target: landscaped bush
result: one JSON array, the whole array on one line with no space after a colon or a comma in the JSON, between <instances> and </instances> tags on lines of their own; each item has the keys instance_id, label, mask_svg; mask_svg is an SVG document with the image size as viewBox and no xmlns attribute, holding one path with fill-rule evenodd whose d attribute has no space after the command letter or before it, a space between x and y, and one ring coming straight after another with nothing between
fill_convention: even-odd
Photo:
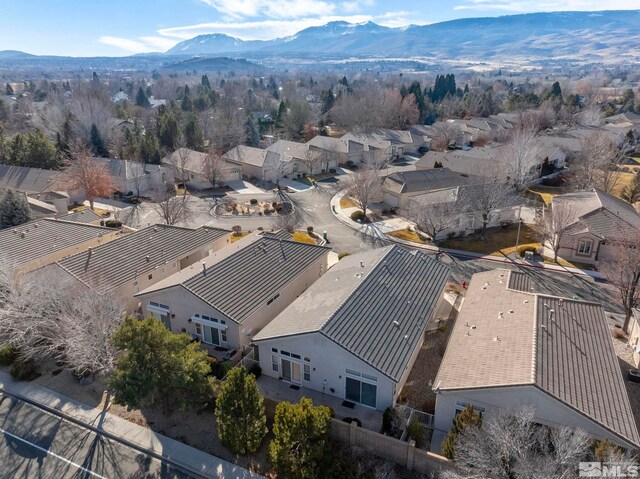
<instances>
[{"instance_id":1,"label":"landscaped bush","mask_svg":"<svg viewBox=\"0 0 640 479\"><path fill-rule=\"evenodd\" d=\"M355 210L351 215L351 219L354 221L358 221L362 222L366 220L366 215L360 210Z\"/></svg>"},{"instance_id":2,"label":"landscaped bush","mask_svg":"<svg viewBox=\"0 0 640 479\"><path fill-rule=\"evenodd\" d=\"M117 220L112 220L114 219L105 221L104 226L111 228L117 229L122 227L122 222Z\"/></svg>"},{"instance_id":3,"label":"landscaped bush","mask_svg":"<svg viewBox=\"0 0 640 479\"><path fill-rule=\"evenodd\" d=\"M11 367L10 372L13 378L19 381L30 381L40 376L40 375L37 371L35 361L31 360L25 361L14 361Z\"/></svg>"},{"instance_id":4,"label":"landscaped bush","mask_svg":"<svg viewBox=\"0 0 640 479\"><path fill-rule=\"evenodd\" d=\"M232 367L230 361L216 361L211 365L211 371L212 375L221 380L223 379Z\"/></svg>"},{"instance_id":5,"label":"landscaped bush","mask_svg":"<svg viewBox=\"0 0 640 479\"><path fill-rule=\"evenodd\" d=\"M616 339L626 339L626 334L622 328L617 325L616 325L613 330L613 337Z\"/></svg>"},{"instance_id":6,"label":"landscaped bush","mask_svg":"<svg viewBox=\"0 0 640 479\"><path fill-rule=\"evenodd\" d=\"M258 200L256 199L250 199L250 204L252 205L256 205L258 204Z\"/></svg>"},{"instance_id":7,"label":"landscaped bush","mask_svg":"<svg viewBox=\"0 0 640 479\"><path fill-rule=\"evenodd\" d=\"M447 233L447 238L450 239L454 239L452 238L456 237L457 233L454 231L452 231Z\"/></svg>"},{"instance_id":8,"label":"landscaped bush","mask_svg":"<svg viewBox=\"0 0 640 479\"><path fill-rule=\"evenodd\" d=\"M402 434L401 423L402 421L396 409L392 407L387 407L383 413L382 426L382 433L395 437L399 438Z\"/></svg>"},{"instance_id":9,"label":"landscaped bush","mask_svg":"<svg viewBox=\"0 0 640 479\"><path fill-rule=\"evenodd\" d=\"M254 375L256 379L260 377L261 375L261 370L262 372L260 365L256 364L253 364L249 370L248 372Z\"/></svg>"},{"instance_id":10,"label":"landscaped bush","mask_svg":"<svg viewBox=\"0 0 640 479\"><path fill-rule=\"evenodd\" d=\"M13 348L9 345L5 345L0 348L0 365L4 366L8 366L12 364L15 359L15 352Z\"/></svg>"},{"instance_id":11,"label":"landscaped bush","mask_svg":"<svg viewBox=\"0 0 640 479\"><path fill-rule=\"evenodd\" d=\"M528 246L519 246L517 250L518 255L522 258L524 258L526 252L529 251L533 252L534 254L536 253L536 249L534 247Z\"/></svg>"},{"instance_id":12,"label":"landscaped bush","mask_svg":"<svg viewBox=\"0 0 640 479\"><path fill-rule=\"evenodd\" d=\"M415 416L414 416L407 427L407 431L410 439L414 440L416 444L416 447L422 448L425 444L426 440L426 435L424 429L420 424Z\"/></svg>"}]
</instances>

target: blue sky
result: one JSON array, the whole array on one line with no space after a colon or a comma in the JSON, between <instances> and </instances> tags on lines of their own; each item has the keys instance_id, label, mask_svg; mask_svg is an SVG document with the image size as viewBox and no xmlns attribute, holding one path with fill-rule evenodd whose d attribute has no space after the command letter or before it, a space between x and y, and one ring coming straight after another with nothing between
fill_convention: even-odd
<instances>
[{"instance_id":1,"label":"blue sky","mask_svg":"<svg viewBox=\"0 0 640 479\"><path fill-rule=\"evenodd\" d=\"M84 56L116 56L166 50L178 42L200 34L221 32L244 39L267 39L290 35L304 28L337 20L356 22L373 21L383 25L395 27L411 24L424 24L472 16L493 16L541 11L576 10L636 9L640 7L639 0L481 0L185 0L0 0L0 50L20 50L36 54Z\"/></svg>"}]
</instances>

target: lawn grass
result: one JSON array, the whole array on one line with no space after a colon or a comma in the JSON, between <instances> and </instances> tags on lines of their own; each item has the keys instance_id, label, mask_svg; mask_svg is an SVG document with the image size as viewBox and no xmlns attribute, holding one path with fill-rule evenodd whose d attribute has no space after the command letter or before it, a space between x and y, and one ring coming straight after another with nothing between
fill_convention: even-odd
<instances>
[{"instance_id":1,"label":"lawn grass","mask_svg":"<svg viewBox=\"0 0 640 479\"><path fill-rule=\"evenodd\" d=\"M449 239L438 243L439 247L454 249L488 255L504 257L514 253L518 229L517 225L513 225L507 228L493 228L486 231L486 238L484 241L480 239L480 233L476 233L460 238ZM519 248L529 248L536 249L541 246L536 232L530 225L522 225L518 244Z\"/></svg>"},{"instance_id":2,"label":"lawn grass","mask_svg":"<svg viewBox=\"0 0 640 479\"><path fill-rule=\"evenodd\" d=\"M248 231L242 231L238 234L235 234L235 233L231 235L231 243L233 243L241 239L246 236L251 232Z\"/></svg>"},{"instance_id":3,"label":"lawn grass","mask_svg":"<svg viewBox=\"0 0 640 479\"><path fill-rule=\"evenodd\" d=\"M529 192L539 195L546 205L550 205L553 197L562 194L569 192L569 189L565 187L552 187L541 185L536 185L529 188L528 189Z\"/></svg>"},{"instance_id":4,"label":"lawn grass","mask_svg":"<svg viewBox=\"0 0 640 479\"><path fill-rule=\"evenodd\" d=\"M393 231L387 234L391 235L390 236L406 241L422 244L427 244L419 235L412 231L405 229Z\"/></svg>"},{"instance_id":5,"label":"lawn grass","mask_svg":"<svg viewBox=\"0 0 640 479\"><path fill-rule=\"evenodd\" d=\"M309 244L313 244L313 245L317 244L315 239L310 236L306 232L294 231L292 240L297 242Z\"/></svg>"},{"instance_id":6,"label":"lawn grass","mask_svg":"<svg viewBox=\"0 0 640 479\"><path fill-rule=\"evenodd\" d=\"M619 172L617 174L617 180L611 192L612 195L620 198L623 190L626 186L631 186L635 177L635 173Z\"/></svg>"},{"instance_id":7,"label":"lawn grass","mask_svg":"<svg viewBox=\"0 0 640 479\"><path fill-rule=\"evenodd\" d=\"M344 197L340 199L340 206L342 209L349 208L358 207L358 206L354 201L349 198L345 197Z\"/></svg>"}]
</instances>

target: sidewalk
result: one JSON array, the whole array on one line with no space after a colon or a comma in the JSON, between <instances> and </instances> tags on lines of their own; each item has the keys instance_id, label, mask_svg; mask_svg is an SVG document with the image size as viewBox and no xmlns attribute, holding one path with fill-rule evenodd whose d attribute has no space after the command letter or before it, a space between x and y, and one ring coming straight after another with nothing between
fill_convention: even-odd
<instances>
[{"instance_id":1,"label":"sidewalk","mask_svg":"<svg viewBox=\"0 0 640 479\"><path fill-rule=\"evenodd\" d=\"M17 382L7 373L0 371L0 389L48 408L58 411L64 416L72 418L85 425L103 432L107 435L115 436L125 444L130 444L173 462L185 470L204 477L217 478L221 477L228 478L258 479L263 477L239 466L203 452L177 441L125 420L100 409L96 409L48 389L25 382Z\"/></svg>"},{"instance_id":2,"label":"sidewalk","mask_svg":"<svg viewBox=\"0 0 640 479\"><path fill-rule=\"evenodd\" d=\"M403 245L436 253L441 252L457 257L477 259L502 263L516 264L520 266L549 270L564 273L577 274L589 276L595 279L603 279L602 275L595 271L584 270L576 268L570 268L558 265L539 263L533 263L523 260L517 260L509 258L504 258L465 251L446 248L440 248L434 245L424 245L411 242L392 237L386 234L388 232L387 222L374 222L366 225L360 224L352 220L347 212L340 207L340 200L347 190L343 190L334 195L330 202L331 209L336 218L348 226L362 233L378 239L384 236L386 241ZM352 208L346 210L355 210Z\"/></svg>"}]
</instances>

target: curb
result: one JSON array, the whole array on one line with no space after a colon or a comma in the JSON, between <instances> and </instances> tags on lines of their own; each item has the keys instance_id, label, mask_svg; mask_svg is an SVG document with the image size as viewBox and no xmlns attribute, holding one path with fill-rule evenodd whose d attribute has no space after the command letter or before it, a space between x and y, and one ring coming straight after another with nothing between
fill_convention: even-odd
<instances>
[{"instance_id":1,"label":"curb","mask_svg":"<svg viewBox=\"0 0 640 479\"><path fill-rule=\"evenodd\" d=\"M567 274L575 274L587 276L596 279L604 279L602 275L596 271L592 271L553 265L540 265L524 262L508 261L508 258L502 259L499 257L446 248L440 248L436 246L421 245L392 237L385 233L383 233L387 240L394 243L418 249L426 250L435 253L444 253L456 257L478 259L507 264L515 264L520 266L551 271ZM367 235L374 237L364 228L360 227L356 228L352 221L346 219L337 211L339 208L339 201L346 190L342 190L332 197L330 204L333 215L344 224L361 233Z\"/></svg>"}]
</instances>

